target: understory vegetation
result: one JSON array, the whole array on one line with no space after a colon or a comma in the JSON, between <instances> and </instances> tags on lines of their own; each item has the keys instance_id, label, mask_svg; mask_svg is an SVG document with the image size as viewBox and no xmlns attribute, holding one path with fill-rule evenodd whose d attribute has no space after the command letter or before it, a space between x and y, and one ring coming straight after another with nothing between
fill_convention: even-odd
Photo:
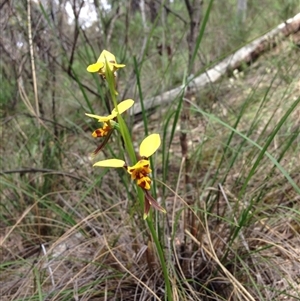
<instances>
[{"instance_id":1,"label":"understory vegetation","mask_svg":"<svg viewBox=\"0 0 300 301\"><path fill-rule=\"evenodd\" d=\"M108 1L110 8L105 9L99 1L2 1L0 13L1 33L1 127L0 294L3 300L82 300L255 301L300 300L300 29L285 37L280 36L262 53L199 90L193 88L193 80L231 54L300 12L298 0L251 0L243 14L236 9L238 1L199 1L199 26L193 38L191 28L196 1ZM88 73L87 67L96 62L103 49L113 53L118 63L127 66L117 68L117 78L104 72ZM131 179L130 168L139 153L150 165L152 173L142 174L146 187ZM91 136L99 126L99 120L87 117L85 113L111 117L117 128L109 133L109 139ZM178 96L151 107L151 98L177 87L182 87ZM93 167L94 163L111 158L123 160L130 166L114 169ZM154 133L158 150L147 153L140 144ZM113 100L135 100L119 114ZM143 202L149 198L148 188L153 200L145 215ZM110 61L102 63L108 68Z\"/></svg>"}]
</instances>

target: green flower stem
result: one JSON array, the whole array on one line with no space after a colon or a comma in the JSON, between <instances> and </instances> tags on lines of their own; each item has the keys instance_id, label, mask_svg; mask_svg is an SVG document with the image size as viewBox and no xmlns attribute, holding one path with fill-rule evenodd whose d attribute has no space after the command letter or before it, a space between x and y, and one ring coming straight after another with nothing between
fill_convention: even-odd
<instances>
[{"instance_id":1,"label":"green flower stem","mask_svg":"<svg viewBox=\"0 0 300 301\"><path fill-rule=\"evenodd\" d=\"M167 301L173 301L171 286L169 277L167 264L164 255L162 247L154 227L152 219L148 217L146 221L154 242L156 246L157 251L160 261L164 277L167 294ZM118 128L120 132L125 144L125 148L128 154L132 164L137 161L132 141L128 128L123 118L118 113L117 118L119 124ZM106 61L106 71L105 73L113 103L116 110L118 110L117 105L117 97L116 99L117 92L115 88L115 78L108 65ZM144 206L144 193L141 188L138 187L137 192L138 190L138 196L141 208L145 207Z\"/></svg>"},{"instance_id":2,"label":"green flower stem","mask_svg":"<svg viewBox=\"0 0 300 301\"><path fill-rule=\"evenodd\" d=\"M168 301L172 301L173 299L172 295L172 291L169 277L167 264L164 255L163 250L162 248L153 224L152 219L148 217L150 216L151 218L151 211L150 213L146 220L154 242L156 246L157 252L160 260L161 266L163 273L167 294L167 299ZM139 194L139 199L143 198L142 199L144 203L144 195L141 189L139 187L139 191L138 196Z\"/></svg>"}]
</instances>

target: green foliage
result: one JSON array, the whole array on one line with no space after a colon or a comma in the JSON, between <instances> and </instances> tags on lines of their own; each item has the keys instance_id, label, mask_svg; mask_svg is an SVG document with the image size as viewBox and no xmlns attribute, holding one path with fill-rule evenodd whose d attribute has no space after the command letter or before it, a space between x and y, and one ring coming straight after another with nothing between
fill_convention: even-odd
<instances>
[{"instance_id":1,"label":"green foliage","mask_svg":"<svg viewBox=\"0 0 300 301\"><path fill-rule=\"evenodd\" d=\"M0 67L0 78L1 84L0 103L3 111L10 108L11 109L15 106L17 99L16 101L17 94L16 96L17 85L16 80L13 75L7 72L8 70L7 66L5 66L4 62L1 62Z\"/></svg>"}]
</instances>

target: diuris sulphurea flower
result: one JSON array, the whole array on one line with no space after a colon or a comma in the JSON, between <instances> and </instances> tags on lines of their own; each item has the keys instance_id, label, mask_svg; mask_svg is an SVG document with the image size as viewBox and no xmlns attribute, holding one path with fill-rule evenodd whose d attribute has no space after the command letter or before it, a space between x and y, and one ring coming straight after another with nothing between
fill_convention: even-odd
<instances>
[{"instance_id":1,"label":"diuris sulphurea flower","mask_svg":"<svg viewBox=\"0 0 300 301\"><path fill-rule=\"evenodd\" d=\"M86 115L97 120L102 123L102 127L99 128L94 131L93 131L92 135L94 138L101 137L105 137L105 138L101 144L97 148L93 153L94 155L98 153L105 145L109 139L115 127L117 127L117 123L113 120L118 116L116 115L121 114L130 108L134 103L135 102L131 99L127 99L118 104L116 108L113 109L110 115L106 116L102 116L86 113L84 114Z\"/></svg>"},{"instance_id":2,"label":"diuris sulphurea flower","mask_svg":"<svg viewBox=\"0 0 300 301\"><path fill-rule=\"evenodd\" d=\"M158 204L156 200L150 195L149 191L151 187L151 180L149 175L152 171L150 165L149 157L154 154L159 147L161 142L159 134L151 134L142 141L139 148L139 154L141 158L135 165L131 166L127 166L123 160L117 159L113 159L103 160L96 163L92 166L105 167L119 168L121 167L125 168L130 175L132 180L135 180L137 185L142 188L145 197L144 202L144 220L148 216L151 205L155 209L160 211L166 214L166 210Z\"/></svg>"},{"instance_id":3,"label":"diuris sulphurea flower","mask_svg":"<svg viewBox=\"0 0 300 301\"><path fill-rule=\"evenodd\" d=\"M118 64L114 55L108 51L107 50L103 50L98 59L96 63L92 64L87 67L87 71L93 73L98 73L105 79L106 66L110 67L109 68L114 74L115 76L115 71L116 71L121 68L125 67L125 65L123 64Z\"/></svg>"}]
</instances>

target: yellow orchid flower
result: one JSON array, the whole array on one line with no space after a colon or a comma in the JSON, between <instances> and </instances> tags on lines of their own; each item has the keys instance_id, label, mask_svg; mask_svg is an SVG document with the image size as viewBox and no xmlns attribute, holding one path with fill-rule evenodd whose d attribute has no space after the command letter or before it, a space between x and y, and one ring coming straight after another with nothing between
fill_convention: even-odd
<instances>
[{"instance_id":1,"label":"yellow orchid flower","mask_svg":"<svg viewBox=\"0 0 300 301\"><path fill-rule=\"evenodd\" d=\"M156 200L148 193L151 187L151 180L149 175L152 171L150 168L150 161L147 159L152 155L153 155L160 146L161 142L159 134L151 134L143 140L141 144L140 143L139 154L142 159L138 161L135 165L131 166L126 166L125 161L118 159L110 159L97 162L92 166L105 167L110 167L117 168L124 167L131 176L131 180L136 180L136 184L143 189L145 195L144 210L144 219L146 219L148 215L151 206L160 211L166 213L166 210L158 204Z\"/></svg>"},{"instance_id":2,"label":"yellow orchid flower","mask_svg":"<svg viewBox=\"0 0 300 301\"><path fill-rule=\"evenodd\" d=\"M130 108L134 104L134 100L130 99L126 99L118 104L116 108L113 109L110 115L106 116L102 116L86 113L84 114L92 118L98 119L99 122L107 122L114 119L119 114L121 114Z\"/></svg>"},{"instance_id":3,"label":"yellow orchid flower","mask_svg":"<svg viewBox=\"0 0 300 301\"><path fill-rule=\"evenodd\" d=\"M108 51L107 50L103 50L98 59L96 63L92 64L87 67L87 71L93 73L98 72L104 78L105 78L106 64L107 61L109 68L113 73L120 68L122 68L126 66L123 64L118 64L114 55Z\"/></svg>"},{"instance_id":4,"label":"yellow orchid flower","mask_svg":"<svg viewBox=\"0 0 300 301\"><path fill-rule=\"evenodd\" d=\"M93 138L102 137L106 137L105 139L100 146L98 146L96 150L93 153L94 155L98 153L103 147L107 142L114 128L115 124L113 124L113 119L117 117L118 114L121 114L130 108L134 103L135 102L131 99L127 99L118 104L116 108L113 109L110 115L106 116L102 116L86 113L84 114L92 118L94 118L98 119L98 121L103 123L102 127L95 130L92 134Z\"/></svg>"}]
</instances>

